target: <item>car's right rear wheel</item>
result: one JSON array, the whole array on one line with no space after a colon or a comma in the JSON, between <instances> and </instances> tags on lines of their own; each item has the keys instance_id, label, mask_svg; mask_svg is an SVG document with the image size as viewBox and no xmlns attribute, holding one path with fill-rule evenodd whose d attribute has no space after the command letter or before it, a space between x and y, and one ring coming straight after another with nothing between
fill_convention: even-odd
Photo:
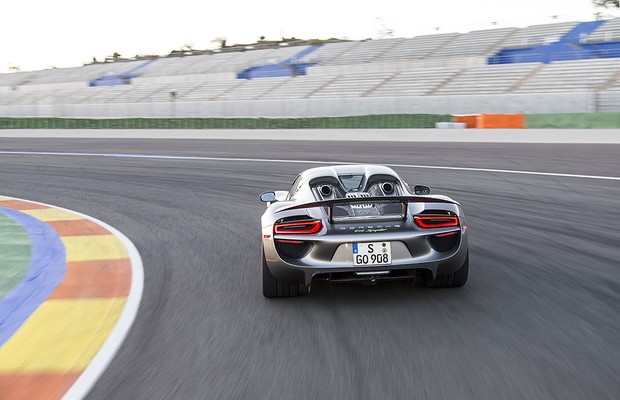
<instances>
[{"instance_id":1,"label":"car's right rear wheel","mask_svg":"<svg viewBox=\"0 0 620 400\"><path fill-rule=\"evenodd\" d=\"M451 274L439 275L433 280L431 276L426 283L427 287L434 288L443 288L460 287L464 286L467 281L468 277L469 263L469 258L468 253L462 265L458 270Z\"/></svg>"},{"instance_id":2,"label":"car's right rear wheel","mask_svg":"<svg viewBox=\"0 0 620 400\"><path fill-rule=\"evenodd\" d=\"M263 293L264 297L271 298L294 297L299 295L299 284L288 283L277 279L272 275L268 267L265 256L263 251L262 258L262 263L261 267L262 271L262 279Z\"/></svg>"}]
</instances>

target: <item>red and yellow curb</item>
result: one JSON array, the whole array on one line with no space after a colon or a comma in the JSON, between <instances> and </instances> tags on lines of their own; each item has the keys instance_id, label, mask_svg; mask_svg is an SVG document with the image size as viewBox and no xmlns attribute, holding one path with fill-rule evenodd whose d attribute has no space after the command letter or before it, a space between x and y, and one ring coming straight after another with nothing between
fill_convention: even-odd
<instances>
[{"instance_id":1,"label":"red and yellow curb","mask_svg":"<svg viewBox=\"0 0 620 400\"><path fill-rule=\"evenodd\" d=\"M115 329L124 311L132 286L132 259L127 244L113 228L84 215L55 207L27 201L0 197L0 206L14 209L48 223L58 233L66 252L66 270L62 281L51 294L0 349L0 398L9 400L18 399L60 399L69 391L99 352ZM95 381L82 383L82 392L89 389ZM97 377L103 370L94 372ZM122 342L125 332L120 334ZM110 360L116 349L112 349Z\"/></svg>"}]
</instances>

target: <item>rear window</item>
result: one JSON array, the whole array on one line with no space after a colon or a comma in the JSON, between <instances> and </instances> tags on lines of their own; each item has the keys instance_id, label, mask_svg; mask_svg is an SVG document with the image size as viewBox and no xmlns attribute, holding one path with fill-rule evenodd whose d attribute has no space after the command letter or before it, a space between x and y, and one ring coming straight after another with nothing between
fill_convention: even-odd
<instances>
[{"instance_id":1,"label":"rear window","mask_svg":"<svg viewBox=\"0 0 620 400\"><path fill-rule=\"evenodd\" d=\"M358 189L360 186L364 177L364 175L340 175L339 178L343 185L347 190Z\"/></svg>"}]
</instances>

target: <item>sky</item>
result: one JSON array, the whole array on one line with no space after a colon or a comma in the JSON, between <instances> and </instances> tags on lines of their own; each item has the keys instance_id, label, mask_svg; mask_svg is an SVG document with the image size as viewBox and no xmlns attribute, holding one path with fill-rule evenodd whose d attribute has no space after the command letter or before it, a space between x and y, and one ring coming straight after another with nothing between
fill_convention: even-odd
<instances>
[{"instance_id":1,"label":"sky","mask_svg":"<svg viewBox=\"0 0 620 400\"><path fill-rule=\"evenodd\" d=\"M12 66L25 70L79 66L89 62L95 57L101 60L117 51L124 57L146 54L165 55L188 44L197 49L217 48L214 38L225 37L228 44L256 42L262 35L268 40L278 40L283 37L314 39L341 38L360 39L385 37L385 32L391 30L394 37L411 37L423 34L459 32L510 26L523 26L564 21L582 21L595 20L594 15L598 10L609 16L620 16L618 11L596 9L590 0L387 0L312 0L308 1L274 0L252 1L241 0L216 2L207 0L148 1L144 0L54 0L0 0L2 4L0 27L0 73L8 72Z\"/></svg>"}]
</instances>

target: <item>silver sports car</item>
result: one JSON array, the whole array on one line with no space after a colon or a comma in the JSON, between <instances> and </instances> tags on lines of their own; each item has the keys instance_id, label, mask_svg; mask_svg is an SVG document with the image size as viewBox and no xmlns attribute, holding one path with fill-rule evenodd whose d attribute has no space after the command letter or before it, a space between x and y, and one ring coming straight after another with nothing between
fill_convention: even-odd
<instances>
[{"instance_id":1,"label":"silver sports car","mask_svg":"<svg viewBox=\"0 0 620 400\"><path fill-rule=\"evenodd\" d=\"M398 279L419 279L430 287L460 287L466 283L468 275L467 225L463 211L458 203L447 196L431 195L428 186L417 185L412 188L389 167L375 165L344 165L308 169L297 176L288 191L263 192L259 198L268 205L261 219L262 233L262 275L263 295L270 298L297 296L300 292L300 285L304 285L309 293L313 279L326 279L333 282L375 281Z\"/></svg>"}]
</instances>

